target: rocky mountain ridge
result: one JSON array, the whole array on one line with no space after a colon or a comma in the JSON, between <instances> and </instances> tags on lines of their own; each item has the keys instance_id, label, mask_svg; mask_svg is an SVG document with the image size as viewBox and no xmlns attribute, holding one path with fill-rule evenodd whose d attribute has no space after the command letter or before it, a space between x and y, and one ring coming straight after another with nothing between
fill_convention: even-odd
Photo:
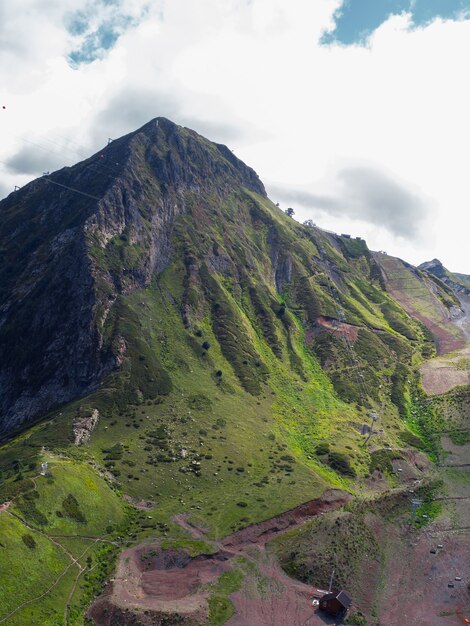
<instances>
[{"instance_id":1,"label":"rocky mountain ridge","mask_svg":"<svg viewBox=\"0 0 470 626\"><path fill-rule=\"evenodd\" d=\"M287 321L277 313L276 295L291 294L293 307L303 307L306 322L316 328L319 314L338 319L336 294L339 302L350 296L360 299L349 311L350 322L381 327L382 322L371 322L361 307L368 307L364 285L348 286L348 272L359 281L374 280L377 289L384 289L382 255L371 255L364 241L333 236L312 226L303 227L290 219L289 229L279 222L283 213L268 214L262 204L267 201L265 189L255 172L236 158L230 150L160 117L114 142L82 163L39 178L0 202L3 219L0 228L2 270L0 280L1 305L0 310L0 432L6 434L59 405L98 389L107 376L123 367L130 341L116 326L120 298L147 287L179 256L185 265L184 296L180 306L185 326L190 327L202 314L196 293L201 290L214 308L221 288L211 281L214 274L247 286L252 304L262 318L263 331L277 355L282 353L274 319L283 320L285 333ZM444 283L423 286L436 292L441 316L459 303L444 291L450 279L441 271ZM248 368L243 359L235 366L244 385L259 389L263 368ZM405 282L392 293L410 315L415 315L433 332L436 321L407 306ZM170 380L155 356L154 369L160 382L153 385L153 395L165 394ZM239 335L251 362L258 361L255 348ZM411 320L384 322L401 331ZM385 317L404 316L389 304ZM226 345L225 353L230 362L236 352ZM252 272L259 274L261 283L249 279ZM423 282L424 276L413 270L414 279Z\"/></svg>"},{"instance_id":2,"label":"rocky mountain ridge","mask_svg":"<svg viewBox=\"0 0 470 626\"><path fill-rule=\"evenodd\" d=\"M462 294L470 297L470 276L462 274L449 272L438 259L434 259L431 261L423 263L419 266L419 269L426 271L438 278L452 289L458 294Z\"/></svg>"},{"instance_id":3,"label":"rocky mountain ridge","mask_svg":"<svg viewBox=\"0 0 470 626\"><path fill-rule=\"evenodd\" d=\"M332 285L342 300L350 288L342 278L348 263L353 273L364 273L360 280L373 278L378 288L383 288L379 257L370 254L364 242L331 235L314 227L302 227L291 219L291 235L258 204L266 200L265 188L254 171L236 158L230 150L159 117L133 133L115 141L82 163L48 174L17 191L0 203L3 219L0 231L2 270L0 281L2 304L0 311L0 430L4 435L57 406L98 389L105 377L122 367L128 348L128 339L116 330L115 317L120 298L150 285L177 254L184 259L186 277L181 311L186 327L200 314L190 301L200 287L214 304L218 290L209 288L212 273L249 282L249 272L263 270L262 282L272 295L292 291L297 305L305 309L307 322L315 326L320 312L337 319L337 304L331 294ZM244 220L255 233L265 229L269 268L259 248L250 241L239 220ZM274 350L281 353L271 317L263 307L262 324ZM260 370L247 372L243 362L236 367L245 383L257 387ZM154 362L162 382L152 391L157 395L168 387L168 378L162 367ZM302 241L310 238L318 259L306 256ZM368 324L363 312L350 310L351 321ZM250 286L251 300L258 301L255 283ZM255 351L246 345L245 351L256 362ZM444 308L454 305L440 293ZM296 262L290 246L295 246L300 254ZM443 292L446 286L432 287ZM213 219L221 223L214 229ZM234 353L226 349L229 360Z\"/></svg>"},{"instance_id":4,"label":"rocky mountain ridge","mask_svg":"<svg viewBox=\"0 0 470 626\"><path fill-rule=\"evenodd\" d=\"M117 140L84 162L37 179L1 202L0 211L3 217L0 229L2 271L0 281L1 306L0 311L0 432L6 433L55 406L96 389L101 379L119 365L124 344L120 342L104 348L102 330L109 311L119 294L128 293L149 283L153 275L162 271L168 264L171 252L170 237L176 218L186 212L188 197L224 196L239 185L265 197L265 190L257 175L234 156L226 147L211 143L188 129L182 129L163 117L153 120L137 131ZM102 264L102 252L113 239L128 243L134 253L132 260L115 258L110 265Z\"/></svg>"}]
</instances>

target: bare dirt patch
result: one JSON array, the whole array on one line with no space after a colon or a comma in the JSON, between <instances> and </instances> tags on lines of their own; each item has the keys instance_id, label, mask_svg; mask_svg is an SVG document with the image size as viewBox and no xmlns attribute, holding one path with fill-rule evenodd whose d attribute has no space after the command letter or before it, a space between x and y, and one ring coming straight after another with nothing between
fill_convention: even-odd
<instances>
[{"instance_id":1,"label":"bare dirt patch","mask_svg":"<svg viewBox=\"0 0 470 626\"><path fill-rule=\"evenodd\" d=\"M453 311L449 311L440 301L437 295L435 286L430 279L418 278L412 269L397 258L378 253L373 254L383 270L387 291L411 316L420 320L430 331L434 338L439 356L465 347L465 336L462 326L462 317L458 320Z\"/></svg>"},{"instance_id":2,"label":"bare dirt patch","mask_svg":"<svg viewBox=\"0 0 470 626\"><path fill-rule=\"evenodd\" d=\"M142 551L135 551L132 556L136 561L136 565L141 572L140 584L143 595L164 600L170 598L176 600L184 598L196 592L202 586L213 582L225 571L231 569L227 563L231 555L222 551L212 556L201 555L192 559L184 550L158 550L156 556L148 558L142 563L142 558L146 554Z\"/></svg>"},{"instance_id":3,"label":"bare dirt patch","mask_svg":"<svg viewBox=\"0 0 470 626\"><path fill-rule=\"evenodd\" d=\"M447 453L446 459L442 464L448 467L461 467L465 465L469 465L469 472L470 470L470 444L459 445L453 443L449 436L445 435L442 438L442 444Z\"/></svg>"},{"instance_id":4,"label":"bare dirt patch","mask_svg":"<svg viewBox=\"0 0 470 626\"><path fill-rule=\"evenodd\" d=\"M252 578L246 578L242 589L230 595L235 608L235 613L227 623L227 626L294 626L321 626L327 624L337 624L336 620L328 617L312 605L312 599L321 597L325 591L293 579L285 574L274 555L262 550L257 546L249 548L246 552L256 563L259 573L263 578L262 584Z\"/></svg>"},{"instance_id":5,"label":"bare dirt patch","mask_svg":"<svg viewBox=\"0 0 470 626\"><path fill-rule=\"evenodd\" d=\"M308 502L271 519L253 525L226 538L217 554L190 557L183 549L163 549L158 545L141 545L124 551L120 557L115 578L105 599L99 599L90 610L89 615L98 626L107 626L111 623L103 616L102 603L112 604L117 612L127 609L147 610L188 619L199 619L198 625L207 621L209 592L206 585L217 580L221 574L231 570L234 557L247 556L253 550L264 555L267 560L262 566L263 572L280 593L268 594L269 598L248 598L243 594L233 594L237 618L245 621L230 621L229 624L249 624L253 626L264 624L299 626L309 624L313 625L329 623L320 617L316 617L311 604L312 588L287 577L278 565L264 553L265 542L275 535L297 526L317 515L338 508L352 498L348 493L337 490L329 490L319 499ZM274 605L282 621L271 622L266 620ZM178 523L189 524L184 516L178 516ZM116 624L134 624L130 621L123 622L115 621Z\"/></svg>"},{"instance_id":6,"label":"bare dirt patch","mask_svg":"<svg viewBox=\"0 0 470 626\"><path fill-rule=\"evenodd\" d=\"M255 544L259 546L264 546L268 540L277 534L281 533L298 526L309 519L325 512L335 509L349 501L351 497L348 493L338 490L330 490L324 493L322 498L308 502L293 509L285 512L275 517L247 527L231 535L222 541L223 545L228 549L235 551L242 549L245 546Z\"/></svg>"},{"instance_id":7,"label":"bare dirt patch","mask_svg":"<svg viewBox=\"0 0 470 626\"><path fill-rule=\"evenodd\" d=\"M155 505L154 501L146 500L142 500L138 499L124 493L123 498L124 500L136 508L143 510L151 510Z\"/></svg>"},{"instance_id":8,"label":"bare dirt patch","mask_svg":"<svg viewBox=\"0 0 470 626\"><path fill-rule=\"evenodd\" d=\"M176 615L172 618L168 614L155 611L130 610L116 606L105 597L102 597L94 603L88 613L88 617L93 620L95 624L99 624L105 626L199 626L205 618L204 614L190 616Z\"/></svg>"},{"instance_id":9,"label":"bare dirt patch","mask_svg":"<svg viewBox=\"0 0 470 626\"><path fill-rule=\"evenodd\" d=\"M343 322L339 321L335 319L329 319L322 316L317 317L317 323L319 327L330 331L334 334L338 336L343 338L345 337L354 342L358 339L359 327Z\"/></svg>"},{"instance_id":10,"label":"bare dirt patch","mask_svg":"<svg viewBox=\"0 0 470 626\"><path fill-rule=\"evenodd\" d=\"M421 371L423 389L430 395L441 395L448 392L455 387L463 385L470 385L470 346L457 352L433 359L422 364Z\"/></svg>"},{"instance_id":11,"label":"bare dirt patch","mask_svg":"<svg viewBox=\"0 0 470 626\"><path fill-rule=\"evenodd\" d=\"M455 323L463 332L468 340L470 341L470 297L459 293L459 297L461 304L462 310L464 311L464 315L458 319Z\"/></svg>"},{"instance_id":12,"label":"bare dirt patch","mask_svg":"<svg viewBox=\"0 0 470 626\"><path fill-rule=\"evenodd\" d=\"M435 499L443 505L441 516L429 526L419 531L409 531L396 527L391 529L387 544L387 562L384 578L386 582L380 603L379 622L391 626L449 626L463 624L465 618L470 619L470 594L467 589L470 579L470 501L470 481L466 479L467 472L463 469L455 469L440 468L440 473L446 485L443 495ZM470 444L457 446L446 436L442 436L442 443L445 450L452 453L447 459L455 457L457 461L470 458Z\"/></svg>"},{"instance_id":13,"label":"bare dirt patch","mask_svg":"<svg viewBox=\"0 0 470 626\"><path fill-rule=\"evenodd\" d=\"M462 624L464 618L470 618L470 596L467 590L467 584L470 579L470 562L464 556L470 551L470 539L469 535L453 536L439 531L437 526L433 526L430 530L410 535L408 543L393 541L394 554L389 556L389 564L386 574L387 582L383 595L379 612L380 622L389 626L456 626ZM438 549L436 545L443 545L443 549ZM457 582L456 577L463 579ZM436 550L435 555L430 550Z\"/></svg>"}]
</instances>

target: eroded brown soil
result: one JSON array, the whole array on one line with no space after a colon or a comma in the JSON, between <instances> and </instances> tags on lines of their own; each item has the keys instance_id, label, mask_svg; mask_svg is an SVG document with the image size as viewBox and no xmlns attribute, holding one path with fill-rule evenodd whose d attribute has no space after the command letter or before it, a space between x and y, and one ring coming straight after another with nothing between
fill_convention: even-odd
<instances>
[{"instance_id":1,"label":"eroded brown soil","mask_svg":"<svg viewBox=\"0 0 470 626\"><path fill-rule=\"evenodd\" d=\"M122 625L134 626L129 610L148 611L156 615L163 613L182 620L181 624L205 624L208 614L208 584L216 581L221 574L232 569L232 559L241 556L253 557L254 550L261 560L259 567L270 587L274 586L276 593L256 594L252 597L242 593L233 594L236 615L227 623L234 625L260 626L270 624L282 626L311 625L333 623L315 614L312 604L312 587L288 578L277 562L264 552L265 543L275 535L296 527L315 516L337 508L349 501L351 497L348 493L338 490L330 490L319 499L308 502L271 519L255 524L224 539L219 551L211 555L202 555L192 558L183 550L161 549L158 543L138 546L124 551L120 557L115 577L106 595L95 602L88 614L97 626ZM185 527L188 523L186 518L180 516L176 519ZM116 622L109 621L110 610ZM191 526L192 531L199 536L199 531ZM157 621L149 623L161 624Z\"/></svg>"},{"instance_id":2,"label":"eroded brown soil","mask_svg":"<svg viewBox=\"0 0 470 626\"><path fill-rule=\"evenodd\" d=\"M410 535L409 543L397 541L393 543L395 553L390 556L390 565L387 569L387 582L381 602L380 623L389 626L456 626L464 623L464 618L470 618L470 595L467 589L467 583L470 578L470 536L466 534L456 534L439 531L439 525L433 525L429 530ZM443 549L437 549L436 545L443 545ZM436 549L436 555L430 552ZM456 576L463 580L456 581ZM449 588L449 583L455 586Z\"/></svg>"},{"instance_id":3,"label":"eroded brown soil","mask_svg":"<svg viewBox=\"0 0 470 626\"><path fill-rule=\"evenodd\" d=\"M424 390L430 395L441 395L449 391L455 387L463 385L470 385L470 346L450 355L443 356L426 362L421 366L422 384Z\"/></svg>"},{"instance_id":4,"label":"eroded brown soil","mask_svg":"<svg viewBox=\"0 0 470 626\"><path fill-rule=\"evenodd\" d=\"M235 551L243 549L244 546L255 544L259 546L264 546L268 540L275 535L297 526L309 519L323 513L343 505L351 499L350 495L343 491L337 490L329 490L319 499L310 501L275 517L247 527L231 535L222 541L223 545L228 549Z\"/></svg>"}]
</instances>

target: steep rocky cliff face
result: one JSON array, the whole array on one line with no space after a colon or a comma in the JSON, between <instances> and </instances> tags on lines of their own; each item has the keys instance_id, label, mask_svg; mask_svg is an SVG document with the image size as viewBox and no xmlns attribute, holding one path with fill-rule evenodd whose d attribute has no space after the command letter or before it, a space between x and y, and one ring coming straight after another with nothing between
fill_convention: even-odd
<instances>
[{"instance_id":1,"label":"steep rocky cliff face","mask_svg":"<svg viewBox=\"0 0 470 626\"><path fill-rule=\"evenodd\" d=\"M97 388L104 375L119 365L126 343L118 341L111 345L103 344L103 325L118 296L148 284L154 274L160 272L168 265L171 254L171 235L177 218L188 211L188 203L198 202L202 210L237 189L243 188L264 196L264 187L254 172L242 163L224 146L217 145L160 117L133 133L116 141L86 161L34 181L0 203L2 218L0 226L0 433L5 434L53 407Z\"/></svg>"}]
</instances>

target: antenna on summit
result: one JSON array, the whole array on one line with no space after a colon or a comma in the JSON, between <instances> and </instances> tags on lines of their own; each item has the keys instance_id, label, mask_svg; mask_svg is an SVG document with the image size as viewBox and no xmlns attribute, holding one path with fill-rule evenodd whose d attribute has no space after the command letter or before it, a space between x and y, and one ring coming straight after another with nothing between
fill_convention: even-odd
<instances>
[{"instance_id":1,"label":"antenna on summit","mask_svg":"<svg viewBox=\"0 0 470 626\"><path fill-rule=\"evenodd\" d=\"M108 145L114 140L112 138L108 138L108 142L107 145Z\"/></svg>"}]
</instances>

